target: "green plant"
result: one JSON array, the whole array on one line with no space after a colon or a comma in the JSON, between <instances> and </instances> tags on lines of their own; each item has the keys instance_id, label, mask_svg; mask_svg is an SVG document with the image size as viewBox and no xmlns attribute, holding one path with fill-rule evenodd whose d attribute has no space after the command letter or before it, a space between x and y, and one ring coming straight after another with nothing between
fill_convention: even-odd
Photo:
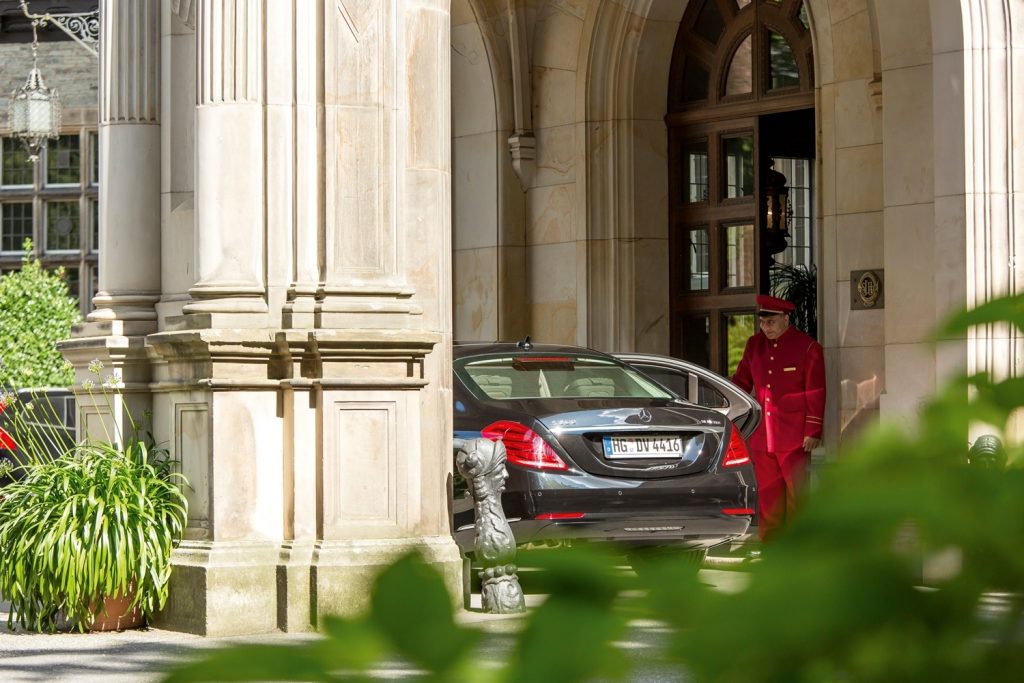
<instances>
[{"instance_id":1,"label":"green plant","mask_svg":"<svg viewBox=\"0 0 1024 683\"><path fill-rule=\"evenodd\" d=\"M27 239L23 246L25 252L20 270L7 273L0 279L0 375L0 386L70 386L73 380L73 370L57 349L55 343L69 337L72 325L79 320L78 302L70 296L63 269L52 272L46 270L32 254L32 243Z\"/></svg>"},{"instance_id":2,"label":"green plant","mask_svg":"<svg viewBox=\"0 0 1024 683\"><path fill-rule=\"evenodd\" d=\"M130 609L139 608L146 619L166 603L171 550L181 538L187 517L187 502L180 487L183 483L166 451L154 447L138 435L137 425L129 435L108 435L108 442L89 441L72 445L56 458L44 448L45 438L26 429L25 413L47 410L40 400L24 405L16 400L5 409L19 411L11 430L20 454L20 479L0 489L0 592L10 603L8 627L20 626L37 631L55 631L61 618L68 618L79 630L86 630L101 614L104 598L131 597Z\"/></svg>"},{"instance_id":3,"label":"green plant","mask_svg":"<svg viewBox=\"0 0 1024 683\"><path fill-rule=\"evenodd\" d=\"M1007 444L1009 466L1005 470L971 466L966 457L972 425L1008 436L1024 402L1024 378L995 379L985 373L953 380L928 401L915 424L881 425L832 463L794 521L764 550L761 561L746 565L746 587L730 593L707 590L672 557L653 559L642 577L632 579L613 572L614 559L595 551L550 555L541 591L550 596L527 616L502 668L474 666L472 640L445 609L443 581L408 557L385 571L375 588L371 614L358 620L327 619L323 639L272 648L245 646L214 652L169 674L167 681L369 680L372 667L381 660L414 662L425 672L420 681L558 682L621 679L630 661L612 646L632 619L653 619L666 631L664 651L647 650L632 661L664 661L696 683L852 683L1017 682L1024 667L1024 549L1024 447L1015 440ZM991 302L951 320L943 332L960 338L972 326L1008 323L1024 334L1024 295ZM924 564L940 553L962 559L926 576ZM432 606L410 620L409 603ZM423 658L421 648L445 653L445 658Z\"/></svg>"},{"instance_id":4,"label":"green plant","mask_svg":"<svg viewBox=\"0 0 1024 683\"><path fill-rule=\"evenodd\" d=\"M808 266L774 263L770 268L771 295L791 301L796 309L792 317L792 323L799 329L817 339L818 328L817 319L817 269L815 265Z\"/></svg>"}]
</instances>

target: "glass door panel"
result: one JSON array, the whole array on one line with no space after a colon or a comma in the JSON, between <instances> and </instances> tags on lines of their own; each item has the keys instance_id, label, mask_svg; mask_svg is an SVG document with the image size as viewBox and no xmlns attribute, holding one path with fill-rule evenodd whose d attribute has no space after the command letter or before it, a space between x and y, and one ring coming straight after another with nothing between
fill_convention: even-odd
<instances>
[{"instance_id":1,"label":"glass door panel","mask_svg":"<svg viewBox=\"0 0 1024 683\"><path fill-rule=\"evenodd\" d=\"M725 188L724 199L730 199L753 196L754 186L754 138L752 134L728 137L723 140Z\"/></svg>"},{"instance_id":2,"label":"glass door panel","mask_svg":"<svg viewBox=\"0 0 1024 683\"><path fill-rule=\"evenodd\" d=\"M812 158L774 157L775 169L786 177L789 190L789 245L786 250L776 255L775 260L780 263L810 267L814 264L813 219L813 189Z\"/></svg>"},{"instance_id":3,"label":"glass door panel","mask_svg":"<svg viewBox=\"0 0 1024 683\"><path fill-rule=\"evenodd\" d=\"M756 263L755 248L755 234L753 222L748 222L741 224L724 226L724 288L752 288L755 284Z\"/></svg>"},{"instance_id":4,"label":"glass door panel","mask_svg":"<svg viewBox=\"0 0 1024 683\"><path fill-rule=\"evenodd\" d=\"M710 248L708 232L706 227L700 227L687 230L688 240L684 261L688 275L683 287L688 291L705 291L709 289L710 277L709 269L710 263Z\"/></svg>"},{"instance_id":5,"label":"glass door panel","mask_svg":"<svg viewBox=\"0 0 1024 683\"><path fill-rule=\"evenodd\" d=\"M754 312L729 313L723 316L724 330L724 337L726 341L726 358L727 376L731 377L740 363L748 339L755 333L756 320Z\"/></svg>"},{"instance_id":6,"label":"glass door panel","mask_svg":"<svg viewBox=\"0 0 1024 683\"><path fill-rule=\"evenodd\" d=\"M685 202L690 203L706 202L708 198L708 157L707 140L687 144L685 151L684 182Z\"/></svg>"},{"instance_id":7,"label":"glass door panel","mask_svg":"<svg viewBox=\"0 0 1024 683\"><path fill-rule=\"evenodd\" d=\"M710 319L708 314L686 315L681 320L679 334L681 350L681 357L705 367L711 367L711 334Z\"/></svg>"}]
</instances>

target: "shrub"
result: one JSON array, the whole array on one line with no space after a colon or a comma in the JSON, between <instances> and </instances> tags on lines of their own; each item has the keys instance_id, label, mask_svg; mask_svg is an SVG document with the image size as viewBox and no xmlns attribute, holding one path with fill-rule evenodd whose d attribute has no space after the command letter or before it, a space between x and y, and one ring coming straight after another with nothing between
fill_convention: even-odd
<instances>
[{"instance_id":1,"label":"shrub","mask_svg":"<svg viewBox=\"0 0 1024 683\"><path fill-rule=\"evenodd\" d=\"M24 244L25 253L20 270L5 274L0 280L0 376L0 386L29 387L68 387L74 381L73 369L56 348L56 342L69 338L72 325L80 319L78 303L70 294L62 269L52 272L45 269L31 253L32 245L29 239Z\"/></svg>"}]
</instances>

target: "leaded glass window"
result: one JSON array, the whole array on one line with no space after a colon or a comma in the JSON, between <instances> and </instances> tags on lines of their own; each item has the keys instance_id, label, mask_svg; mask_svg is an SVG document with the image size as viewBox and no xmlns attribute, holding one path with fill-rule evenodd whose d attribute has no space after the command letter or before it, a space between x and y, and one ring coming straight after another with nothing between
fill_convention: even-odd
<instances>
[{"instance_id":1,"label":"leaded glass window","mask_svg":"<svg viewBox=\"0 0 1024 683\"><path fill-rule=\"evenodd\" d=\"M0 211L2 215L2 236L0 236L0 251L8 253L22 253L24 241L32 237L33 215L33 204L29 202L4 202Z\"/></svg>"},{"instance_id":2,"label":"leaded glass window","mask_svg":"<svg viewBox=\"0 0 1024 683\"><path fill-rule=\"evenodd\" d=\"M57 140L51 140L46 147L45 161L46 165L46 185L58 185L81 184L81 161L79 135L60 135Z\"/></svg>"},{"instance_id":3,"label":"leaded glass window","mask_svg":"<svg viewBox=\"0 0 1024 683\"><path fill-rule=\"evenodd\" d=\"M79 206L77 201L52 201L46 203L46 224L45 249L47 253L57 252L76 251L80 249L80 221Z\"/></svg>"}]
</instances>

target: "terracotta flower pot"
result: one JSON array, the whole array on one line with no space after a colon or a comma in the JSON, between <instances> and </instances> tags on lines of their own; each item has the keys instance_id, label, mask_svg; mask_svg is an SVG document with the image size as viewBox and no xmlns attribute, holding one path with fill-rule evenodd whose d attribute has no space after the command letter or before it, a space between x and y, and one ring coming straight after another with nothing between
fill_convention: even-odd
<instances>
[{"instance_id":1,"label":"terracotta flower pot","mask_svg":"<svg viewBox=\"0 0 1024 683\"><path fill-rule=\"evenodd\" d=\"M90 627L90 631L107 631L131 629L141 627L145 621L140 607L128 610L134 596L134 590L130 590L128 594L119 594L112 597L103 598L102 606L98 605L91 605L95 618Z\"/></svg>"}]
</instances>

